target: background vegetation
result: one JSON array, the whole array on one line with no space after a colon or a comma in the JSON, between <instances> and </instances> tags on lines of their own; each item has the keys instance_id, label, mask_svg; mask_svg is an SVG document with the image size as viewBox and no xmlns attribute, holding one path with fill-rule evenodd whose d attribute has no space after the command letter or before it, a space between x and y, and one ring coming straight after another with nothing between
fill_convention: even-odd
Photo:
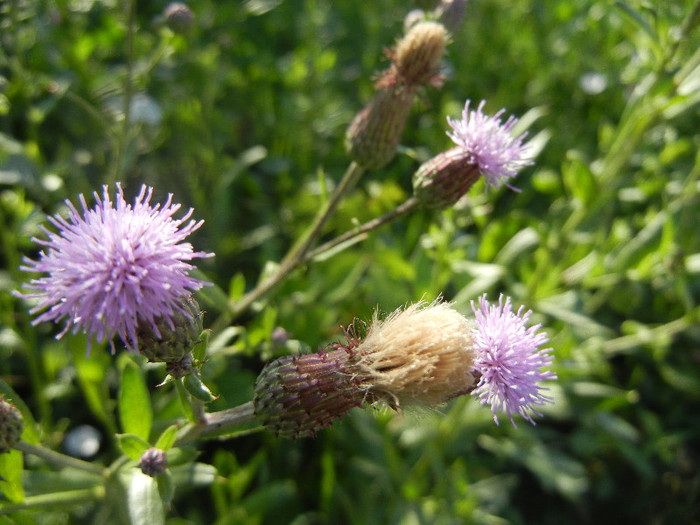
<instances>
[{"instance_id":1,"label":"background vegetation","mask_svg":"<svg viewBox=\"0 0 700 525\"><path fill-rule=\"evenodd\" d=\"M373 73L387 65L382 52L401 35L405 15L414 4L392 0L345 2L252 0L247 2L192 1L192 29L176 34L163 23L164 1L136 2L77 0L38 1L8 0L0 4L0 372L8 395L22 398L36 421L36 439L57 450L80 424L94 426L102 436L99 451L89 459L107 465L118 457L116 407L123 370L137 361L151 390L155 436L181 415L175 391L155 388L164 370L96 347L87 359L79 336L54 340L55 326L31 327L26 304L10 294L29 278L17 270L22 256L37 254L31 239L47 215L63 210L64 201L120 180L132 196L143 182L156 187L156 203L170 193L206 223L191 242L217 256L198 265L204 277L218 285L199 296L214 333L204 377L220 397L212 406L221 409L250 400L256 374L272 356L321 346L340 337L340 325L423 298L445 297L466 313L477 295L505 293L533 310L550 335L559 381L551 388L556 401L537 425L494 425L490 412L472 399L458 399L439 412L404 415L360 409L314 439L281 440L266 432L199 444L197 462L179 472L167 523L355 524L550 523L691 523L700 521L700 236L698 226L700 203L700 39L696 1L470 0L463 24L454 32L445 62L445 87L425 89L411 114L399 155L386 169L366 174L326 228L329 236L391 210L411 194L411 175L420 163L448 147L445 117L458 115L467 98L521 116L542 149L535 166L522 172L514 184L523 191L484 190L480 182L458 206L445 212L420 211L371 234L365 241L302 269L231 327L222 315L226 297L239 298L303 231L348 164L342 141L347 124L371 96ZM101 503L18 511L1 517L2 523L105 523L119 515L109 498ZM83 486L77 473L69 485L46 463L27 457L23 493L4 475L0 488L8 503ZM270 335L280 326L292 337L285 344Z\"/></svg>"}]
</instances>

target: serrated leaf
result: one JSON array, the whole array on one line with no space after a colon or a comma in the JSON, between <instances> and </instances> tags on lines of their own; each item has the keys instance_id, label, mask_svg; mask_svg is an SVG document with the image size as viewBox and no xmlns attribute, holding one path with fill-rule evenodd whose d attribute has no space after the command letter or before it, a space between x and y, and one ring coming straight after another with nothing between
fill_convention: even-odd
<instances>
[{"instance_id":1,"label":"serrated leaf","mask_svg":"<svg viewBox=\"0 0 700 525\"><path fill-rule=\"evenodd\" d=\"M152 446L149 443L137 435L133 434L117 434L118 442L121 449L127 457L128 456L131 460L139 461L143 453Z\"/></svg>"},{"instance_id":2,"label":"serrated leaf","mask_svg":"<svg viewBox=\"0 0 700 525\"><path fill-rule=\"evenodd\" d=\"M135 434L148 442L153 417L149 393L140 369L132 359L124 359L121 377L119 401L119 413L123 431L128 434Z\"/></svg>"}]
</instances>

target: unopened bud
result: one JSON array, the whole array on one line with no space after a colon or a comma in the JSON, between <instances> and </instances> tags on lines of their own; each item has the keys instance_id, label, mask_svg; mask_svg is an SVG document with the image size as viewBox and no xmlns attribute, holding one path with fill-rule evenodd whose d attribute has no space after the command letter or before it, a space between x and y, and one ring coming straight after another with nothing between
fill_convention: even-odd
<instances>
[{"instance_id":1,"label":"unopened bud","mask_svg":"<svg viewBox=\"0 0 700 525\"><path fill-rule=\"evenodd\" d=\"M333 421L345 414L351 409L362 405L363 395L359 390L356 382L344 368L348 358L347 352L341 349L329 352L281 357L269 363L263 370L255 383L254 404L255 414L263 425L279 436L293 438L312 436L319 430L331 425Z\"/></svg>"},{"instance_id":2,"label":"unopened bud","mask_svg":"<svg viewBox=\"0 0 700 525\"><path fill-rule=\"evenodd\" d=\"M347 369L359 380L369 402L381 401L396 409L412 406L436 406L469 392L476 386L475 363L476 355L473 324L446 303L437 302L432 304L418 303L395 312L382 321L375 319L369 329L365 338L353 350Z\"/></svg>"},{"instance_id":3,"label":"unopened bud","mask_svg":"<svg viewBox=\"0 0 700 525\"><path fill-rule=\"evenodd\" d=\"M167 363L181 361L193 348L200 340L203 329L202 312L192 296L186 296L180 303L182 310L174 313L167 319L163 317L156 318L154 323L139 322L137 335L140 353L144 355L152 362L163 362Z\"/></svg>"},{"instance_id":4,"label":"unopened bud","mask_svg":"<svg viewBox=\"0 0 700 525\"><path fill-rule=\"evenodd\" d=\"M350 157L364 169L373 170L383 167L394 157L404 129L407 117L414 100L414 91L412 87L396 84L380 87L367 106L358 113L349 127L346 136L346 149Z\"/></svg>"},{"instance_id":5,"label":"unopened bud","mask_svg":"<svg viewBox=\"0 0 700 525\"><path fill-rule=\"evenodd\" d=\"M436 209L445 209L454 205L481 176L478 165L469 161L464 152L463 148L455 147L442 153L423 163L415 173L413 179L413 186L414 196L418 198L425 207Z\"/></svg>"},{"instance_id":6,"label":"unopened bud","mask_svg":"<svg viewBox=\"0 0 700 525\"><path fill-rule=\"evenodd\" d=\"M144 474L151 477L155 477L165 472L168 466L166 451L156 448L150 448L143 452L143 453L138 464L138 466Z\"/></svg>"},{"instance_id":7,"label":"unopened bud","mask_svg":"<svg viewBox=\"0 0 700 525\"><path fill-rule=\"evenodd\" d=\"M397 70L399 78L408 85L415 85L426 84L435 78L438 73L448 38L447 30L442 24L430 21L425 21L413 25L405 37L400 40L395 49L394 64Z\"/></svg>"},{"instance_id":8,"label":"unopened bud","mask_svg":"<svg viewBox=\"0 0 700 525\"><path fill-rule=\"evenodd\" d=\"M18 409L12 404L0 398L0 454L8 452L15 446L20 439L24 426L22 415Z\"/></svg>"},{"instance_id":9,"label":"unopened bud","mask_svg":"<svg viewBox=\"0 0 700 525\"><path fill-rule=\"evenodd\" d=\"M186 4L179 2L172 2L165 8L164 13L166 23L171 30L175 33L185 33L189 31L194 23L194 15L190 9Z\"/></svg>"}]
</instances>

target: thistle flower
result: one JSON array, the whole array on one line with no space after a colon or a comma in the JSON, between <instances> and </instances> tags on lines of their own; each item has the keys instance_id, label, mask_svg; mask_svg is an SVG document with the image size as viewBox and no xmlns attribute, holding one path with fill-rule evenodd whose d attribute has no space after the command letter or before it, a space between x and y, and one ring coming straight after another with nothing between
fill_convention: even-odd
<instances>
[{"instance_id":1,"label":"thistle flower","mask_svg":"<svg viewBox=\"0 0 700 525\"><path fill-rule=\"evenodd\" d=\"M83 194L79 196L83 216L70 201L66 201L69 209L68 221L57 214L47 220L58 230L56 234L42 227L49 240L32 239L45 248L38 260L24 259L23 271L47 274L28 283L27 288L32 292L16 293L20 296L38 300L38 304L30 310L30 314L38 314L33 323L65 321L65 325L57 339L69 331L86 333L89 337L88 353L93 337L99 342L109 339L114 353L113 336L118 335L130 351L138 353L138 330L145 322L158 336L163 323L174 331L176 312L186 313L180 303L183 298L206 284L187 275L193 266L186 262L199 257L209 257L214 254L193 251L191 244L182 241L200 227L203 221L188 220L192 214L192 208L180 219L172 218L180 208L169 195L164 205L150 205L153 189L143 185L132 206L126 203L121 186L117 184L116 203L111 202L108 188L104 185L102 198L95 192L96 206L89 210Z\"/></svg>"},{"instance_id":2,"label":"thistle flower","mask_svg":"<svg viewBox=\"0 0 700 525\"><path fill-rule=\"evenodd\" d=\"M528 155L528 145L522 143L526 133L516 138L509 133L518 121L513 115L502 125L499 117L505 110L501 110L492 118L482 112L485 101L481 102L476 111L469 111L470 100L465 105L461 120L447 119L453 131L446 133L457 146L432 158L419 167L413 178L414 195L427 207L442 209L454 205L478 179L479 175L484 176L487 189L491 186L499 187L503 185L517 191L505 181L515 176L522 167L533 164Z\"/></svg>"},{"instance_id":3,"label":"thistle flower","mask_svg":"<svg viewBox=\"0 0 700 525\"><path fill-rule=\"evenodd\" d=\"M505 412L515 427L513 415L518 414L533 424L532 414L541 415L532 407L554 402L551 398L544 395L542 391L547 389L539 385L540 381L557 379L556 373L541 370L552 364L551 348L541 349L540 347L548 342L546 334L539 331L541 325L525 327L532 311L524 311L522 305L514 314L509 298L499 297L498 305L489 304L485 295L480 297L478 308L472 301L472 308L476 317L475 346L478 353L475 364L475 368L481 376L478 384L472 394L478 396L482 404L489 403L492 407L495 421L498 425L497 412Z\"/></svg>"}]
</instances>

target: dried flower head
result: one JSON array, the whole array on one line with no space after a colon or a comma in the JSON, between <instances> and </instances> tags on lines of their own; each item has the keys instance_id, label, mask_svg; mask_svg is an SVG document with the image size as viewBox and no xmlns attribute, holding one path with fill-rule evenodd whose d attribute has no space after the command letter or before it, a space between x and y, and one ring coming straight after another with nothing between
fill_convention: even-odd
<instances>
[{"instance_id":1,"label":"dried flower head","mask_svg":"<svg viewBox=\"0 0 700 525\"><path fill-rule=\"evenodd\" d=\"M412 26L408 32L398 43L395 48L393 61L398 75L402 82L408 85L418 85L430 83L438 73L448 39L447 31L443 25L437 22L429 21L422 21Z\"/></svg>"},{"instance_id":2,"label":"dried flower head","mask_svg":"<svg viewBox=\"0 0 700 525\"><path fill-rule=\"evenodd\" d=\"M473 324L444 302L425 303L421 302L396 311L381 322L375 317L365 337L351 352L348 368L356 378L360 379L361 388L365 391L368 402L382 401L395 408L417 405L435 406L470 391L475 383L473 372L475 357Z\"/></svg>"},{"instance_id":3,"label":"dried flower head","mask_svg":"<svg viewBox=\"0 0 700 525\"><path fill-rule=\"evenodd\" d=\"M446 134L462 149L464 162L478 166L479 171L484 175L487 188L492 185L498 188L503 184L514 190L506 181L515 176L520 169L533 163L528 155L528 145L521 143L527 134L525 133L516 138L509 133L519 120L512 116L502 125L500 117L506 110L502 109L491 117L482 112L485 101L481 102L476 110L469 110L470 101L467 100L460 120L448 118L448 122L453 131Z\"/></svg>"},{"instance_id":4,"label":"dried flower head","mask_svg":"<svg viewBox=\"0 0 700 525\"><path fill-rule=\"evenodd\" d=\"M192 208L180 219L172 218L181 205L172 203L172 194L163 205L150 205L153 189L144 185L132 205L126 203L121 186L117 184L116 203L111 201L107 185L103 189L103 196L94 193L97 204L90 210L83 195L78 196L82 206L82 215L70 201L66 201L69 209L68 221L57 214L47 220L57 229L56 234L42 227L49 240L32 239L45 248L38 260L24 259L23 271L48 274L30 281L27 287L31 292L17 294L23 297L37 299L39 303L29 311L37 315L33 323L65 321L65 326L58 338L70 330L74 333L80 331L100 342L118 335L131 351L138 352L138 325L149 324L156 335L160 333L159 324L162 320L172 331L176 312L184 312L180 300L207 284L187 275L193 266L187 262L195 258L213 256L209 253L194 252L191 244L182 241L200 227L203 221L188 220L192 214Z\"/></svg>"},{"instance_id":5,"label":"dried flower head","mask_svg":"<svg viewBox=\"0 0 700 525\"><path fill-rule=\"evenodd\" d=\"M473 336L478 354L476 358L475 367L480 374L480 380L472 394L478 396L482 404L491 404L495 420L498 425L497 412L505 412L515 427L513 415L518 414L533 424L532 414L541 415L532 407L554 402L551 398L544 395L540 381L557 379L556 373L541 370L552 365L551 348L541 349L540 347L548 342L547 333L539 332L541 325L526 327L531 311L524 311L522 305L514 314L509 298L500 297L497 305L489 304L485 295L480 297L478 308L472 301L472 306L476 319L476 328Z\"/></svg>"}]
</instances>

